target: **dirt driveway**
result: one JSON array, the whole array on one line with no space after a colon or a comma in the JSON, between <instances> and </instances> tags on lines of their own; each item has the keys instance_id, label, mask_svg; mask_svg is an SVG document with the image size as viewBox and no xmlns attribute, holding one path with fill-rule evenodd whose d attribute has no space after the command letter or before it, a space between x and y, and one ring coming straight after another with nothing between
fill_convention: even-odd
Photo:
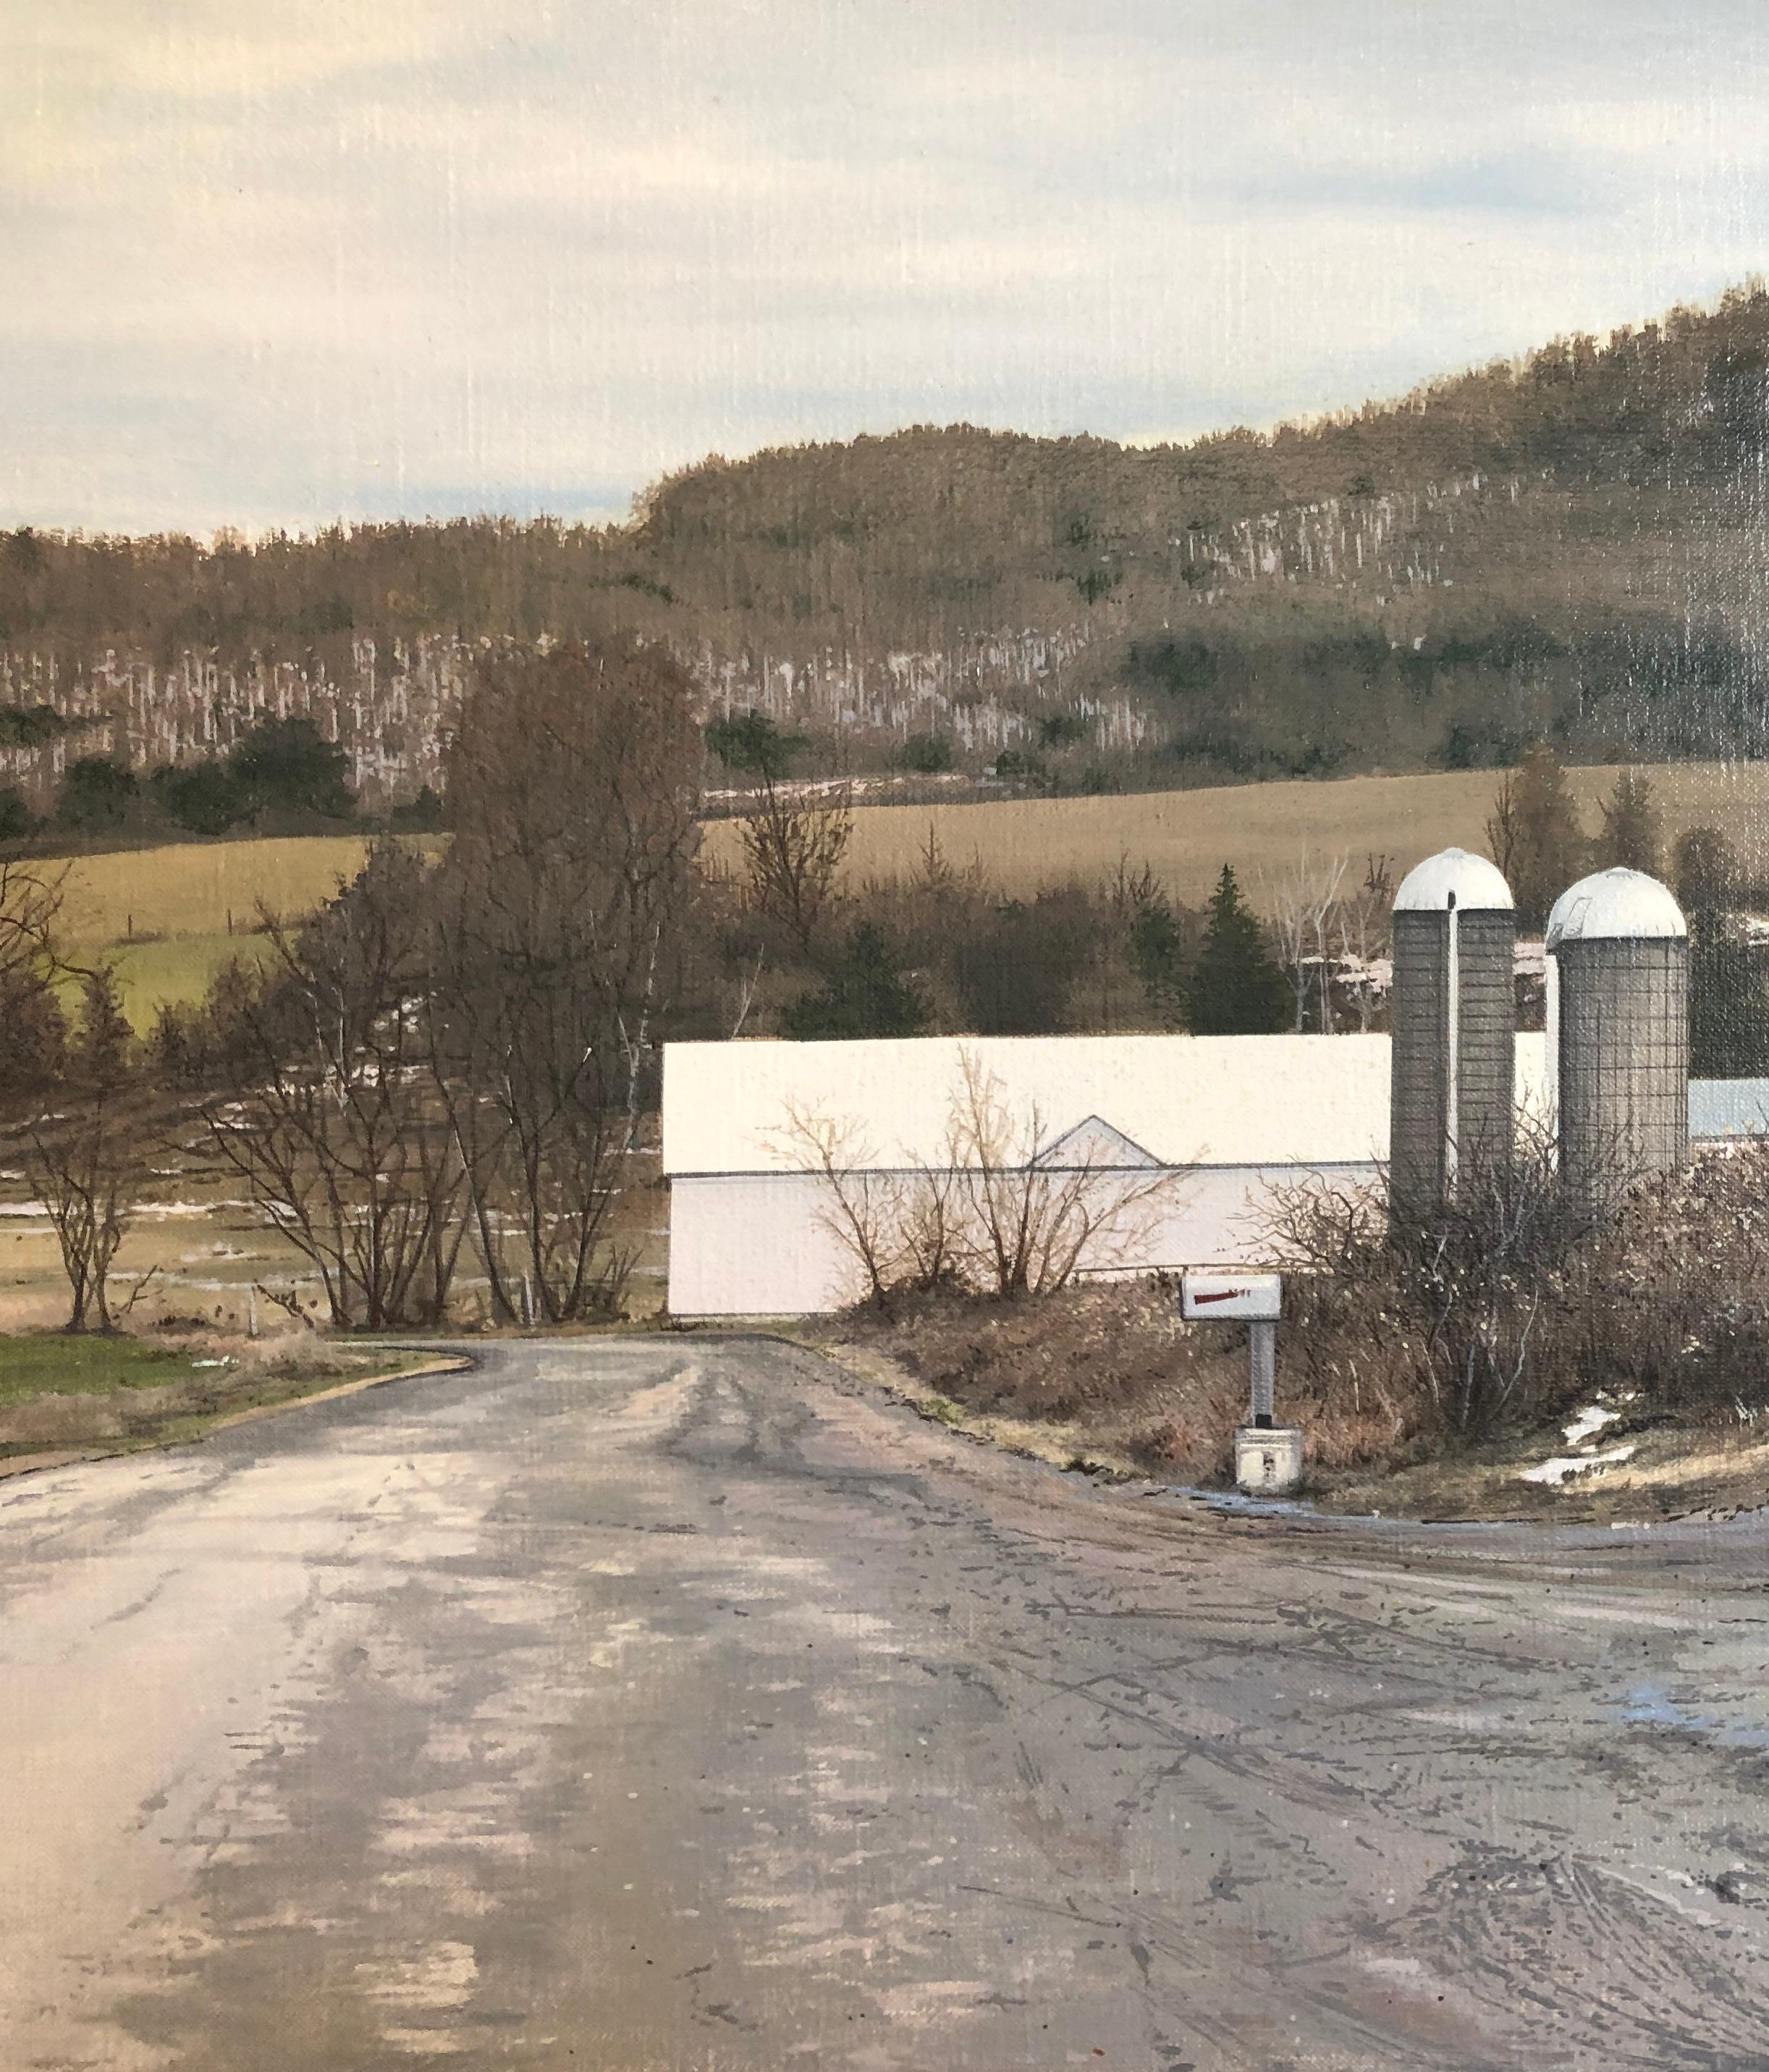
<instances>
[{"instance_id":1,"label":"dirt driveway","mask_svg":"<svg viewBox=\"0 0 1769 2072\"><path fill-rule=\"evenodd\" d=\"M1760 2068L1769 2064L1769 1535L1756 1523L1577 1535L1238 1521L1101 1490L926 1424L809 1356L752 1340L646 1339L489 1347L478 1370L301 1409L186 1450L23 1478L0 1490L0 2035L11 2068L178 2067L180 2072L369 2072L419 2066L709 2072L1067 2066Z\"/></svg>"}]
</instances>

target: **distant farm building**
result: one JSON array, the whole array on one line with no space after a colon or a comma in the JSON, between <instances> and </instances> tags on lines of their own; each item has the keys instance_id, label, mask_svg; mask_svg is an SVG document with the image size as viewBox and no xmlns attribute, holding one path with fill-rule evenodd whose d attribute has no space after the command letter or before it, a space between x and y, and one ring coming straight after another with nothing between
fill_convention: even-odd
<instances>
[{"instance_id":1,"label":"distant farm building","mask_svg":"<svg viewBox=\"0 0 1769 2072\"><path fill-rule=\"evenodd\" d=\"M671 1191L669 1309L683 1316L808 1314L841 1308L860 1293L853 1254L834 1228L835 1186L813 1166L815 1133L835 1147L842 1174L886 1176L948 1170L953 1157L953 1113L970 1070L992 1082L1017 1155L1052 1173L1085 1170L1106 1190L1136 1174L1173 1174L1172 1190L1083 1258L1083 1271L1107 1272L1258 1260L1274 1193L1311 1174L1347 1185L1373 1179L1387 1154L1390 1048L1386 1037L1140 1035L821 1042L747 1042L669 1045L664 1053L663 1161ZM1524 1038L1519 1056L1540 1079L1542 1039Z\"/></svg>"},{"instance_id":2,"label":"distant farm building","mask_svg":"<svg viewBox=\"0 0 1769 2072\"><path fill-rule=\"evenodd\" d=\"M671 1192L668 1308L680 1317L808 1314L845 1307L863 1292L853 1252L837 1234L834 1186L812 1164L814 1134L839 1151L843 1180L942 1170L952 1141L952 1110L968 1066L999 1088L1001 1111L1020 1132L1037 1118L1039 1164L1051 1172L1083 1170L1104 1189L1164 1171L1175 1176L1170 1194L1094 1248L1082 1269L1097 1274L1262 1262L1274 1195L1311 1175L1332 1185L1373 1181L1388 1159L1391 1048L1388 1037L1147 1035L810 1042L760 1041L668 1045L664 1054L663 1161ZM1709 1140L1769 1132L1769 1081L1696 1082L1689 1089L1691 1137ZM1543 1098L1545 1038L1525 1033L1516 1038L1517 1097L1529 1106Z\"/></svg>"}]
</instances>

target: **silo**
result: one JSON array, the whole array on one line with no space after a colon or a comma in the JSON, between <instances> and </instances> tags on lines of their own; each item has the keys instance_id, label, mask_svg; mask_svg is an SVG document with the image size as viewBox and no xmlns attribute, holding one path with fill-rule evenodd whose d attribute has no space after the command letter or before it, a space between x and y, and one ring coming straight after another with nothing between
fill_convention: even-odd
<instances>
[{"instance_id":1,"label":"silo","mask_svg":"<svg viewBox=\"0 0 1769 2072\"><path fill-rule=\"evenodd\" d=\"M1390 1193L1397 1219L1430 1214L1455 1192L1459 1174L1477 1159L1508 1157L1512 1141L1516 1029L1513 901L1503 876L1489 861L1454 847L1419 864L1401 883L1393 914L1392 1060Z\"/></svg>"},{"instance_id":2,"label":"silo","mask_svg":"<svg viewBox=\"0 0 1769 2072\"><path fill-rule=\"evenodd\" d=\"M1549 916L1545 944L1549 957L1549 1042L1563 1183L1588 1208L1600 1208L1635 1178L1681 1166L1689 1156L1689 1079L1688 939L1685 917L1670 890L1644 873L1619 867L1582 878L1560 897Z\"/></svg>"}]
</instances>

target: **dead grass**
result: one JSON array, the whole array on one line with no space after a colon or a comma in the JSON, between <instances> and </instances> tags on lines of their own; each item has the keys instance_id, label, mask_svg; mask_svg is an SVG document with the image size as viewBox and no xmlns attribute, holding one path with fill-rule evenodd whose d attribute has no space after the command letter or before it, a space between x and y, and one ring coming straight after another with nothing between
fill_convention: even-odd
<instances>
[{"instance_id":1,"label":"dead grass","mask_svg":"<svg viewBox=\"0 0 1769 2072\"><path fill-rule=\"evenodd\" d=\"M829 1321L815 1337L845 1364L949 1429L1064 1468L1202 1488L1229 1486L1233 1429L1245 1417L1247 1360L1245 1334L1232 1326L1185 1326L1165 1290L1118 1284L1011 1301L945 1296L902 1305L888 1318L866 1309ZM1332 1400L1279 1359L1279 1410L1307 1434L1306 1498L1325 1512L1431 1521L1515 1520L1575 1523L1648 1523L1694 1514L1722 1515L1769 1503L1769 1415L1747 1420L1729 1407L1670 1414L1647 1407L1603 1429L1598 1450L1623 1442L1636 1448L1632 1458L1549 1487L1521 1480L1523 1469L1568 1450L1558 1424L1476 1447L1399 1429L1392 1416Z\"/></svg>"},{"instance_id":2,"label":"dead grass","mask_svg":"<svg viewBox=\"0 0 1769 2072\"><path fill-rule=\"evenodd\" d=\"M1692 1515L1725 1516L1769 1504L1769 1439L1742 1424L1729 1430L1711 1421L1665 1420L1645 1429L1623 1421L1603 1431L1603 1448L1626 1443L1637 1449L1630 1460L1575 1475L1553 1486L1523 1481L1521 1470L1549 1456L1566 1453L1555 1428L1486 1448L1453 1453L1384 1475L1362 1470L1316 1475L1310 1494L1322 1511L1442 1522L1517 1520L1601 1525L1660 1522Z\"/></svg>"},{"instance_id":3,"label":"dead grass","mask_svg":"<svg viewBox=\"0 0 1769 2072\"><path fill-rule=\"evenodd\" d=\"M345 834L180 843L47 861L47 869L65 870L64 927L76 956L113 957L117 964L126 1010L140 1033L150 1029L161 1005L200 998L217 972L232 958L261 959L267 952L263 939L256 935L260 902L285 918L299 919L318 909L360 870L369 844L366 835ZM432 838L412 838L432 853L441 845Z\"/></svg>"},{"instance_id":4,"label":"dead grass","mask_svg":"<svg viewBox=\"0 0 1769 2072\"><path fill-rule=\"evenodd\" d=\"M315 910L360 870L369 842L362 833L182 843L77 857L66 865L66 919L69 931L82 941L110 944L134 938L223 935L232 926L242 936L254 929L259 902L285 916L298 916Z\"/></svg>"},{"instance_id":5,"label":"dead grass","mask_svg":"<svg viewBox=\"0 0 1769 2072\"><path fill-rule=\"evenodd\" d=\"M903 1301L888 1320L861 1310L834 1322L820 1335L843 1353L882 1357L901 1379L904 1393L932 1416L1065 1466L1078 1461L1119 1473L1200 1482L1222 1477L1229 1466L1231 1432L1244 1405L1246 1354L1231 1329L1182 1325L1173 1299L1159 1290L1119 1284L1110 1288L1077 1288L1016 1301L946 1295Z\"/></svg>"},{"instance_id":6,"label":"dead grass","mask_svg":"<svg viewBox=\"0 0 1769 2072\"><path fill-rule=\"evenodd\" d=\"M1397 878L1416 861L1451 843L1484 852L1485 829L1501 773L1487 771L1300 781L1127 796L860 808L845 865L848 882L913 873L931 825L949 861L960 868L978 859L990 882L1015 894L1114 872L1122 859L1149 862L1175 898L1204 904L1225 861L1256 894L1260 878L1307 849L1358 861L1373 853L1393 858ZM1666 845L1688 826L1709 823L1726 830L1754 865L1763 863L1763 828L1769 828L1769 764L1677 763L1644 767L1662 815ZM1590 832L1598 826L1597 800L1611 788L1620 765L1578 768L1568 773ZM704 853L722 867L741 871L738 825L728 820L706 827Z\"/></svg>"}]
</instances>

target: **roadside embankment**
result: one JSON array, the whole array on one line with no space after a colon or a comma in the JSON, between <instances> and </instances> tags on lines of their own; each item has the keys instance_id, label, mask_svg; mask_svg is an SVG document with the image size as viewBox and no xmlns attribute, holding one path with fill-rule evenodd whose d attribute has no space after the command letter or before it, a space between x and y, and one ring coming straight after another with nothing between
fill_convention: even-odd
<instances>
[{"instance_id":1,"label":"roadside embankment","mask_svg":"<svg viewBox=\"0 0 1769 2072\"><path fill-rule=\"evenodd\" d=\"M1245 1334L1232 1326L1184 1325L1167 1289L1116 1284L1004 1302L972 1296L905 1299L887 1314L857 1309L807 1333L826 1354L938 1423L1014 1453L1112 1479L1225 1491L1232 1484L1231 1433L1245 1412L1247 1367ZM1553 1417L1533 1416L1480 1443L1406 1423L1389 1406L1336 1400L1344 1378L1332 1362L1327 1378L1280 1358L1280 1405L1308 1434L1304 1503L1324 1513L1432 1521L1511 1520L1570 1524L1652 1523L1683 1516L1727 1516L1769 1504L1769 1412L1710 1396L1674 1410L1628 1389L1603 1392Z\"/></svg>"}]
</instances>

